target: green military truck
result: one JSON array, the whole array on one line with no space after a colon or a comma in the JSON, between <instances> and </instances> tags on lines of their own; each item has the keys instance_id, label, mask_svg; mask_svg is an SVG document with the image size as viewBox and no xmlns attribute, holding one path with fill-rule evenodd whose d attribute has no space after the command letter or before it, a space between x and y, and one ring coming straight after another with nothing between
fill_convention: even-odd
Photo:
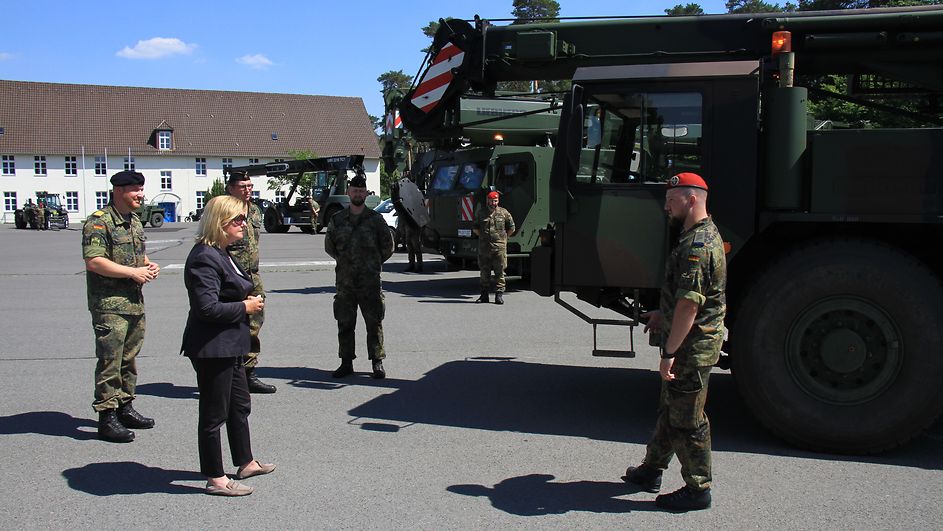
<instances>
[{"instance_id":1,"label":"green military truck","mask_svg":"<svg viewBox=\"0 0 943 531\"><path fill-rule=\"evenodd\" d=\"M425 191L426 220L419 224L423 247L441 255L454 267L472 267L477 259L478 238L472 232L475 210L484 203L487 192L495 190L501 193L501 205L511 213L518 229L508 242L509 267L517 274L525 274L530 251L538 244L538 233L549 221L546 201L553 150L550 146L559 124L559 104L552 98L543 99L518 97L482 97L466 96L461 99L458 121L451 127L461 131L461 139L457 143L448 138L428 141L425 152L413 154L412 169L404 164L399 166L401 171L411 171L411 179ZM408 130L387 132L384 153L396 153L397 160L386 162L387 167L393 167L405 157L394 147L408 142L415 144L412 137L401 143L401 138L410 134ZM391 110L403 100L387 96L387 105ZM400 214L405 210L415 212L419 205L399 205ZM393 198L400 204L398 195Z\"/></svg>"},{"instance_id":2,"label":"green military truck","mask_svg":"<svg viewBox=\"0 0 943 531\"><path fill-rule=\"evenodd\" d=\"M146 203L142 202L142 204L135 212L141 220L143 226L149 225L157 229L163 225L165 217L165 209L159 205Z\"/></svg>"},{"instance_id":3,"label":"green military truck","mask_svg":"<svg viewBox=\"0 0 943 531\"><path fill-rule=\"evenodd\" d=\"M294 226L307 233L319 232L327 225L331 216L349 205L346 189L348 179L356 173L363 173L363 155L350 155L286 161L227 168L223 171L227 176L234 173L252 176L286 177L291 184L284 201L274 202L262 198L256 201L262 212L264 229L270 233L284 233ZM367 207L374 208L381 202L377 195L369 195L365 203ZM310 180L310 188L295 197L306 175Z\"/></svg>"},{"instance_id":4,"label":"green military truck","mask_svg":"<svg viewBox=\"0 0 943 531\"><path fill-rule=\"evenodd\" d=\"M23 207L14 211L14 224L17 229L24 229L28 227L35 229L53 227L61 229L66 229L69 225L69 216L65 206L61 203L59 194L49 193L45 191L38 191L35 193L37 201L35 204L29 203ZM39 227L38 222L39 218L38 211L41 203L44 208L44 227Z\"/></svg>"},{"instance_id":5,"label":"green military truck","mask_svg":"<svg viewBox=\"0 0 943 531\"><path fill-rule=\"evenodd\" d=\"M405 124L419 139L455 135L450 117L465 91L492 92L498 80L569 79L574 85L563 106L549 185L549 223L531 257L532 287L594 324L639 325L641 312L656 307L667 252L675 235L668 230L663 208L666 177L685 170L704 174L710 186L709 209L728 246L728 339L724 348L744 401L771 431L798 446L831 452L866 453L892 448L916 436L943 414L943 283L943 265L934 246L943 233L943 8L929 7L786 13L659 17L500 26L484 22L443 21L432 47L433 55L458 45L465 51L461 64L452 64L438 114L404 102L400 109ZM869 117L852 128L814 128L849 105ZM584 302L618 311L623 318L598 320L562 298L568 292ZM635 353L598 350L599 355Z\"/></svg>"}]
</instances>

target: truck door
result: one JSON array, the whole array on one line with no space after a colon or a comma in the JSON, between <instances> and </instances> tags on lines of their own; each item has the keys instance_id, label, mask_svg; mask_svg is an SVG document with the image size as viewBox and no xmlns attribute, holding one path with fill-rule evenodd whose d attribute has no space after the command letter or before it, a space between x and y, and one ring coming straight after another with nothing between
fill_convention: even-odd
<instances>
[{"instance_id":1,"label":"truck door","mask_svg":"<svg viewBox=\"0 0 943 531\"><path fill-rule=\"evenodd\" d=\"M709 176L709 166L704 147L705 100L709 99L709 87L704 84L693 86L689 83L683 87L666 85L644 86L611 85L587 88L583 146L576 175L569 184L570 201L562 233L558 283L563 289L584 287L655 288L661 284L664 264L667 223L664 205L665 182L673 175L687 170Z\"/></svg>"}]
</instances>

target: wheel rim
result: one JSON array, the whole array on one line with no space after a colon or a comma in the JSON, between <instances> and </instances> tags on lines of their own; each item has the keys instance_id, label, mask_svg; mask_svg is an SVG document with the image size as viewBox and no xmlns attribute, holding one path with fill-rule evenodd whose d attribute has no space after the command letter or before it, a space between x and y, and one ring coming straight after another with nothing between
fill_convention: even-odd
<instances>
[{"instance_id":1,"label":"wheel rim","mask_svg":"<svg viewBox=\"0 0 943 531\"><path fill-rule=\"evenodd\" d=\"M788 331L785 354L787 365L793 380L808 394L819 400L834 404L849 405L866 402L882 394L895 380L903 360L902 335L893 320L878 306L861 298L843 296L821 300L802 311Z\"/></svg>"}]
</instances>

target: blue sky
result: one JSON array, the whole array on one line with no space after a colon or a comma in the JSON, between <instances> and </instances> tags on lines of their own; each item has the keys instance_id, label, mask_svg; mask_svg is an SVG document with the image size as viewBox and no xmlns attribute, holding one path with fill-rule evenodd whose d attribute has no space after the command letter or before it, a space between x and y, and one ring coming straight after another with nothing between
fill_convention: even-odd
<instances>
[{"instance_id":1,"label":"blue sky","mask_svg":"<svg viewBox=\"0 0 943 531\"><path fill-rule=\"evenodd\" d=\"M414 76L424 56L420 51L429 42L420 29L430 21L449 16L461 18L509 18L513 0L450 1L446 0L250 1L235 0L224 2L163 0L154 2L78 1L27 0L5 4L3 30L0 34L0 79L29 81L352 96L362 97L370 114L383 115L383 103L376 77L384 72L401 69ZM655 0L560 0L561 16L656 15L679 1ZM699 1L707 13L724 12L723 0Z\"/></svg>"}]
</instances>

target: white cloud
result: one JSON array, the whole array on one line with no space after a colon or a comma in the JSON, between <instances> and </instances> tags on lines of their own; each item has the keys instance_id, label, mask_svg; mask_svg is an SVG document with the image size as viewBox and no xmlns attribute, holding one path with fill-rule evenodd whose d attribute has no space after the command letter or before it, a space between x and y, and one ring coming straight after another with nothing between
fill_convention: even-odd
<instances>
[{"instance_id":1,"label":"white cloud","mask_svg":"<svg viewBox=\"0 0 943 531\"><path fill-rule=\"evenodd\" d=\"M0 52L0 61L9 60L13 58L15 56L11 53L5 52Z\"/></svg>"},{"instance_id":2,"label":"white cloud","mask_svg":"<svg viewBox=\"0 0 943 531\"><path fill-rule=\"evenodd\" d=\"M126 46L115 54L128 59L158 59L175 55L187 55L197 48L197 44L188 44L176 38L155 37L147 40L138 41L136 45L132 48Z\"/></svg>"},{"instance_id":3,"label":"white cloud","mask_svg":"<svg viewBox=\"0 0 943 531\"><path fill-rule=\"evenodd\" d=\"M236 62L243 64L255 69L265 69L275 64L263 54L255 54L253 55L246 55L236 59Z\"/></svg>"}]
</instances>

